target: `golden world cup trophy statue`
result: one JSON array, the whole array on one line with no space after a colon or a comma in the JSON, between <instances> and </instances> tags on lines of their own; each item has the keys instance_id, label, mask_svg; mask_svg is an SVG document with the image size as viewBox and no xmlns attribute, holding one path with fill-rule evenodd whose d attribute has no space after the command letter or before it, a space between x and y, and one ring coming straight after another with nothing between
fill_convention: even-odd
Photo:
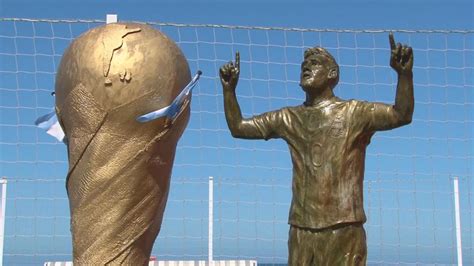
<instances>
[{"instance_id":1,"label":"golden world cup trophy statue","mask_svg":"<svg viewBox=\"0 0 474 266\"><path fill-rule=\"evenodd\" d=\"M160 230L170 184L170 179L177 143L188 122L190 115L191 90L199 77L200 72L192 79L187 61L175 43L157 30L144 24L114 23L91 29L74 40L63 55L57 74L55 91L57 120L65 134L65 140L68 150L69 167L66 184L70 207L74 265L147 265L154 242Z\"/></svg>"}]
</instances>

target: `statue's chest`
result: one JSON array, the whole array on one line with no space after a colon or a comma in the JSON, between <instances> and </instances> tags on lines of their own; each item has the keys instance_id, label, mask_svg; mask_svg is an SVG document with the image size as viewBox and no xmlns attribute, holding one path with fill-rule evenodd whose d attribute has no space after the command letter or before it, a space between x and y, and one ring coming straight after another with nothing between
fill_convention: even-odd
<instances>
[{"instance_id":1,"label":"statue's chest","mask_svg":"<svg viewBox=\"0 0 474 266\"><path fill-rule=\"evenodd\" d=\"M333 162L333 158L342 151L347 139L348 133L348 125L347 116L343 110L337 109L326 110L310 110L302 112L297 124L295 123L296 128L293 132L292 145L299 157L309 169L316 170L328 163Z\"/></svg>"},{"instance_id":2,"label":"statue's chest","mask_svg":"<svg viewBox=\"0 0 474 266\"><path fill-rule=\"evenodd\" d=\"M326 137L334 138L338 138L343 136L347 131L347 118L343 110L335 109L330 110L310 110L302 112L299 120L298 127L300 129L296 130L300 137L304 138L305 140L310 141L315 139L328 138Z\"/></svg>"}]
</instances>

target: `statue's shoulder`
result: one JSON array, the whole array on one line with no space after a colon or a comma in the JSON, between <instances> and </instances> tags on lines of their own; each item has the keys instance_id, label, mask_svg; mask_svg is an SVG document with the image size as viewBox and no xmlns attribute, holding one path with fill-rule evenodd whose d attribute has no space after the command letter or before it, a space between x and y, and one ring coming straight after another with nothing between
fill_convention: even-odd
<instances>
[{"instance_id":1,"label":"statue's shoulder","mask_svg":"<svg viewBox=\"0 0 474 266\"><path fill-rule=\"evenodd\" d=\"M352 99L348 101L347 109L352 115L366 114L370 113L375 110L375 106L376 104L377 103L364 100L360 100Z\"/></svg>"},{"instance_id":2,"label":"statue's shoulder","mask_svg":"<svg viewBox=\"0 0 474 266\"><path fill-rule=\"evenodd\" d=\"M333 102L334 104L341 105L348 105L353 104L351 103L356 100L352 99L348 99L350 100L343 99L336 97L335 98Z\"/></svg>"},{"instance_id":3,"label":"statue's shoulder","mask_svg":"<svg viewBox=\"0 0 474 266\"><path fill-rule=\"evenodd\" d=\"M340 112L348 114L353 114L359 110L365 109L364 107L369 102L352 99L347 99L349 100L343 99L339 98L335 99L331 105L332 105L332 110L334 110L334 112Z\"/></svg>"},{"instance_id":4,"label":"statue's shoulder","mask_svg":"<svg viewBox=\"0 0 474 266\"><path fill-rule=\"evenodd\" d=\"M332 99L330 103L325 105L323 105L323 108L327 106L328 105L332 106L332 108L340 109L344 109L353 107L353 106L357 105L357 100L351 99L347 100L336 97L333 99Z\"/></svg>"},{"instance_id":5,"label":"statue's shoulder","mask_svg":"<svg viewBox=\"0 0 474 266\"><path fill-rule=\"evenodd\" d=\"M293 106L287 106L280 109L280 111L288 112L289 111L295 111L300 110L305 107L304 106L302 103L301 105Z\"/></svg>"},{"instance_id":6,"label":"statue's shoulder","mask_svg":"<svg viewBox=\"0 0 474 266\"><path fill-rule=\"evenodd\" d=\"M304 107L301 105L297 106L288 106L265 113L264 115L268 117L272 117L272 118L285 124L291 124L296 118L296 120L303 115Z\"/></svg>"},{"instance_id":7,"label":"statue's shoulder","mask_svg":"<svg viewBox=\"0 0 474 266\"><path fill-rule=\"evenodd\" d=\"M283 115L297 115L301 113L305 108L305 107L302 103L302 105L293 106L289 106L281 108L282 109L276 110L279 112Z\"/></svg>"},{"instance_id":8,"label":"statue's shoulder","mask_svg":"<svg viewBox=\"0 0 474 266\"><path fill-rule=\"evenodd\" d=\"M364 100L350 99L348 100L344 100L344 104L350 107L354 108L363 106L367 104L369 104L369 102Z\"/></svg>"}]
</instances>

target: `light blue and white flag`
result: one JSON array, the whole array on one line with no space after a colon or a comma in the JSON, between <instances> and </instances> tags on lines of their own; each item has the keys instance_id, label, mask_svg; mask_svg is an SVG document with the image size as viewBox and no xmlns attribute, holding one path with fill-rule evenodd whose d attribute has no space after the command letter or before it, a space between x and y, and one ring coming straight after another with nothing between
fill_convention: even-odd
<instances>
[{"instance_id":1,"label":"light blue and white flag","mask_svg":"<svg viewBox=\"0 0 474 266\"><path fill-rule=\"evenodd\" d=\"M166 117L171 121L175 119L178 115L185 101L189 96L192 90L195 86L202 72L201 73L200 69L190 82L178 95L172 102L171 104L158 110L145 114L136 118L137 121L143 123L148 122L162 117Z\"/></svg>"},{"instance_id":2,"label":"light blue and white flag","mask_svg":"<svg viewBox=\"0 0 474 266\"><path fill-rule=\"evenodd\" d=\"M54 137L59 141L64 142L65 136L65 135L58 121L56 114L56 113L53 109L53 111L36 119L35 124L37 126L42 129L43 129L50 135Z\"/></svg>"}]
</instances>

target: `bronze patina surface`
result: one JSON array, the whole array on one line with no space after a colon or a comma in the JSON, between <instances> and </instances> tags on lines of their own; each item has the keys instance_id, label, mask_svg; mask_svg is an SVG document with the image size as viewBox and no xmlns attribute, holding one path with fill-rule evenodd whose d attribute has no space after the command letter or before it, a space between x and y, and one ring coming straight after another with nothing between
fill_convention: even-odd
<instances>
[{"instance_id":1,"label":"bronze patina surface","mask_svg":"<svg viewBox=\"0 0 474 266\"><path fill-rule=\"evenodd\" d=\"M320 47L311 48L306 51L301 66L300 85L306 95L306 101L300 106L288 107L258 115L248 119L243 118L235 93L240 71L240 55L236 53L236 60L221 67L220 75L224 93L224 104L226 119L233 137L248 139L262 139L281 138L287 142L293 163L292 198L289 216L290 231L289 238L289 265L295 266L314 265L365 265L367 252L365 231L363 225L366 221L363 205L363 187L365 152L371 138L376 131L392 129L411 123L414 107L413 84L413 53L411 47L395 43L393 36L390 32L389 38L391 50L390 65L398 74L398 83L394 105L353 100L342 100L334 95L333 90L339 80L339 67L334 58L328 51Z\"/></svg>"},{"instance_id":2,"label":"bronze patina surface","mask_svg":"<svg viewBox=\"0 0 474 266\"><path fill-rule=\"evenodd\" d=\"M66 135L68 143L69 168L66 184L70 207L74 265L148 265L151 249L160 229L169 189L171 172L177 143L189 120L190 110L188 104L170 127L165 125L165 119L159 119L146 123L138 123L135 117L169 105L191 79L189 67L185 58L175 43L158 31L147 25L126 23L116 23L93 28L75 39L64 54L58 70L56 82L56 111L61 125Z\"/></svg>"}]
</instances>

